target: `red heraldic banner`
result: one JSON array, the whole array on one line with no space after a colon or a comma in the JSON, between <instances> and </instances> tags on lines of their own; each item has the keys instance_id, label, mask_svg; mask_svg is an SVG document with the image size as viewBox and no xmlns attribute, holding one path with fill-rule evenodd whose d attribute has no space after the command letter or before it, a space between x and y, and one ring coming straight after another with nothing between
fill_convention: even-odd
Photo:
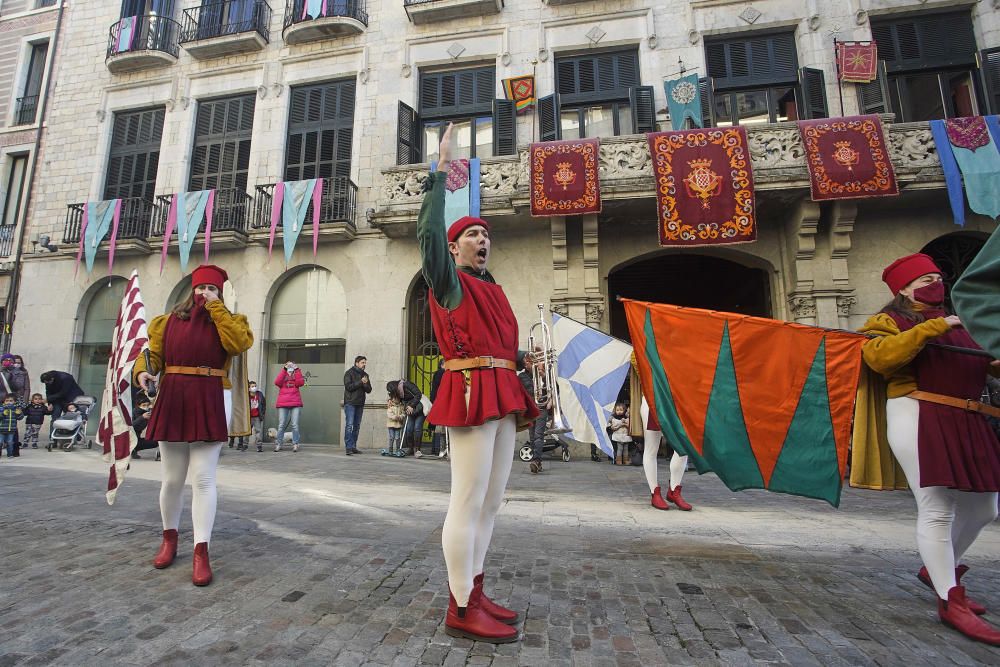
<instances>
[{"instance_id":1,"label":"red heraldic banner","mask_svg":"<svg viewBox=\"0 0 1000 667\"><path fill-rule=\"evenodd\" d=\"M656 180L659 238L660 246L697 246L745 243L756 241L754 184L745 128L731 127L652 133L647 135Z\"/></svg>"},{"instance_id":2,"label":"red heraldic banner","mask_svg":"<svg viewBox=\"0 0 1000 667\"><path fill-rule=\"evenodd\" d=\"M530 146L531 216L579 215L591 213L598 213L602 210L598 169L599 138L535 143Z\"/></svg>"},{"instance_id":3,"label":"red heraldic banner","mask_svg":"<svg viewBox=\"0 0 1000 667\"><path fill-rule=\"evenodd\" d=\"M847 117L805 121L799 121L798 125L805 148L811 184L811 196L814 201L866 198L898 195L899 191L880 120L877 115Z\"/></svg>"}]
</instances>

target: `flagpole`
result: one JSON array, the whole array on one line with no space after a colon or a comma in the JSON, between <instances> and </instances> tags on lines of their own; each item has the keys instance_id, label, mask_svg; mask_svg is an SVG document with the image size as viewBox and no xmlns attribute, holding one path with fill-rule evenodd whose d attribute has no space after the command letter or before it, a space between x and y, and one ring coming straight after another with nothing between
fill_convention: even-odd
<instances>
[{"instance_id":1,"label":"flagpole","mask_svg":"<svg viewBox=\"0 0 1000 667\"><path fill-rule=\"evenodd\" d=\"M837 36L834 36L835 56L835 60L837 75L837 80L841 118L845 115L844 101L843 97L842 74L840 63L840 56L837 48L839 43Z\"/></svg>"}]
</instances>

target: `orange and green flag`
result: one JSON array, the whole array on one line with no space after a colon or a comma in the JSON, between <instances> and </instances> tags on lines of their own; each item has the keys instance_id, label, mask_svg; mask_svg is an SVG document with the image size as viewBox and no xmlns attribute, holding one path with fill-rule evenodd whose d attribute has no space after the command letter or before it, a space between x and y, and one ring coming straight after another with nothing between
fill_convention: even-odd
<instances>
[{"instance_id":1,"label":"orange and green flag","mask_svg":"<svg viewBox=\"0 0 1000 667\"><path fill-rule=\"evenodd\" d=\"M656 414L666 439L681 453L690 456L699 473L715 472L731 491L756 488L825 500L838 507L851 437L851 422L860 373L863 336L774 320L623 299L644 395Z\"/></svg>"}]
</instances>

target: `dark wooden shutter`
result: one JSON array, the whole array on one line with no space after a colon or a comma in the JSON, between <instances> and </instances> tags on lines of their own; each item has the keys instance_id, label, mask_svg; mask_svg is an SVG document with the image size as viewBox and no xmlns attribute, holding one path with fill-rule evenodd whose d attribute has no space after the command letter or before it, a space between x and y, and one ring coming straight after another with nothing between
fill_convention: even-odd
<instances>
[{"instance_id":1,"label":"dark wooden shutter","mask_svg":"<svg viewBox=\"0 0 1000 667\"><path fill-rule=\"evenodd\" d=\"M567 105L591 102L605 102L628 99L632 88L640 85L638 53L632 50L626 51L601 53L593 55L557 58L555 66L556 90L562 103Z\"/></svg>"},{"instance_id":2,"label":"dark wooden shutter","mask_svg":"<svg viewBox=\"0 0 1000 667\"><path fill-rule=\"evenodd\" d=\"M630 89L630 104L632 112L634 133L644 134L656 131L654 95L654 88L650 86L637 86Z\"/></svg>"},{"instance_id":3,"label":"dark wooden shutter","mask_svg":"<svg viewBox=\"0 0 1000 667\"><path fill-rule=\"evenodd\" d=\"M516 128L517 123L516 116L516 107L513 100L501 99L495 99L493 111L493 155L512 155L517 153Z\"/></svg>"},{"instance_id":4,"label":"dark wooden shutter","mask_svg":"<svg viewBox=\"0 0 1000 667\"><path fill-rule=\"evenodd\" d=\"M454 71L421 73L419 88L420 97L419 102L420 117L424 120L449 117L487 115L492 113L495 94L495 67L490 67Z\"/></svg>"},{"instance_id":5,"label":"dark wooden shutter","mask_svg":"<svg viewBox=\"0 0 1000 667\"><path fill-rule=\"evenodd\" d=\"M196 128L188 190L193 191L208 189L236 189L246 192L256 97L253 93L236 97L199 102L196 119Z\"/></svg>"},{"instance_id":6,"label":"dark wooden shutter","mask_svg":"<svg viewBox=\"0 0 1000 667\"><path fill-rule=\"evenodd\" d=\"M165 111L163 107L141 111L118 113L114 115L111 147L105 181L104 199L140 197L152 203L154 196Z\"/></svg>"},{"instance_id":7,"label":"dark wooden shutter","mask_svg":"<svg viewBox=\"0 0 1000 667\"><path fill-rule=\"evenodd\" d=\"M829 117L824 72L818 68L801 68L799 77L802 94L801 110L803 119L816 119Z\"/></svg>"},{"instance_id":8,"label":"dark wooden shutter","mask_svg":"<svg viewBox=\"0 0 1000 667\"><path fill-rule=\"evenodd\" d=\"M794 33L784 32L773 34L741 37L734 39L707 41L705 46L708 75L715 80L716 91L743 87L772 85L796 82L798 74Z\"/></svg>"},{"instance_id":9,"label":"dark wooden shutter","mask_svg":"<svg viewBox=\"0 0 1000 667\"><path fill-rule=\"evenodd\" d=\"M714 88L712 79L708 77L701 77L699 83L702 117L702 127L707 128L715 126L714 115Z\"/></svg>"},{"instance_id":10,"label":"dark wooden shutter","mask_svg":"<svg viewBox=\"0 0 1000 667\"><path fill-rule=\"evenodd\" d=\"M971 14L968 10L959 12L933 13L872 22L872 34L878 45L879 55L886 63L887 71L891 73L970 65L974 63L977 50Z\"/></svg>"},{"instance_id":11,"label":"dark wooden shutter","mask_svg":"<svg viewBox=\"0 0 1000 667\"><path fill-rule=\"evenodd\" d=\"M416 164L420 162L421 156L420 118L413 108L400 101L398 105L397 146L397 165Z\"/></svg>"},{"instance_id":12,"label":"dark wooden shutter","mask_svg":"<svg viewBox=\"0 0 1000 667\"><path fill-rule=\"evenodd\" d=\"M887 86L886 66L884 61L880 60L876 70L876 80L866 84L857 84L859 99L859 106L863 114L878 114L893 113Z\"/></svg>"},{"instance_id":13,"label":"dark wooden shutter","mask_svg":"<svg viewBox=\"0 0 1000 667\"><path fill-rule=\"evenodd\" d=\"M558 94L554 93L548 96L537 99L537 110L539 121L540 134L539 140L543 142L548 141L554 141L561 138L560 110L559 98Z\"/></svg>"},{"instance_id":14,"label":"dark wooden shutter","mask_svg":"<svg viewBox=\"0 0 1000 667\"><path fill-rule=\"evenodd\" d=\"M980 110L980 114L1000 114L1000 47L996 47L981 51L980 62L981 72L986 99L985 110Z\"/></svg>"},{"instance_id":15,"label":"dark wooden shutter","mask_svg":"<svg viewBox=\"0 0 1000 667\"><path fill-rule=\"evenodd\" d=\"M284 180L289 181L315 178L350 177L351 156L356 88L356 80L353 78L322 84L292 88Z\"/></svg>"}]
</instances>

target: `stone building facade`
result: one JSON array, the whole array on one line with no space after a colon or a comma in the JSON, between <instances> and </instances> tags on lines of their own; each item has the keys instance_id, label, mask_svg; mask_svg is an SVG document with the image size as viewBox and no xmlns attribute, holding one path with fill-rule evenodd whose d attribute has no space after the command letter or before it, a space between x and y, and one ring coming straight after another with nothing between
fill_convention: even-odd
<instances>
[{"instance_id":1,"label":"stone building facade","mask_svg":"<svg viewBox=\"0 0 1000 667\"><path fill-rule=\"evenodd\" d=\"M961 269L995 223L971 214L964 229L954 226L927 119L1000 111L999 0L666 0L605 0L384 0L268 1L126 0L70 3L64 20L65 56L60 60L28 231L60 240L58 252L27 250L12 345L32 369L68 368L88 390L99 391L110 330L125 275L137 268L150 315L168 309L186 289L174 246L160 275L165 198L176 192L218 187L210 259L230 271L230 304L248 316L258 341L249 355L251 372L268 388L281 361L294 358L308 373L302 428L307 441L339 443L341 376L356 354L367 355L378 406L385 381L405 375L426 383L434 353L414 231L425 175L444 122L460 123L462 151L482 159L481 204L493 227L493 268L520 319L524 338L540 303L616 335L627 335L618 295L740 312L832 327L856 327L888 299L879 272L894 257L928 248L953 272ZM755 177L760 230L754 244L678 250L658 247L652 169L643 131L668 128L663 81L685 71L701 74L709 122L747 124ZM802 146L793 120L823 114L882 113L902 194L893 198L817 204L810 199ZM528 210L527 143L558 135L601 135L602 214L532 219ZM305 178L325 179L318 252L302 237L286 267L279 242L269 258L267 229L274 183ZM105 246L91 275L74 271L83 202L120 197L125 202L112 278L107 274ZM865 86L837 83L833 40L868 40L875 33L885 62L879 81ZM513 117L502 101L501 79L534 73L539 111ZM381 413L367 416L361 446L382 446Z\"/></svg>"},{"instance_id":2,"label":"stone building facade","mask_svg":"<svg viewBox=\"0 0 1000 667\"><path fill-rule=\"evenodd\" d=\"M18 279L18 247L22 244L28 248L37 247L38 237L24 236L25 217L30 208L30 197L41 122L55 49L61 2L54 0L4 0L0 6L0 126L0 245L0 342L9 343L11 330L8 316L13 310Z\"/></svg>"}]
</instances>

